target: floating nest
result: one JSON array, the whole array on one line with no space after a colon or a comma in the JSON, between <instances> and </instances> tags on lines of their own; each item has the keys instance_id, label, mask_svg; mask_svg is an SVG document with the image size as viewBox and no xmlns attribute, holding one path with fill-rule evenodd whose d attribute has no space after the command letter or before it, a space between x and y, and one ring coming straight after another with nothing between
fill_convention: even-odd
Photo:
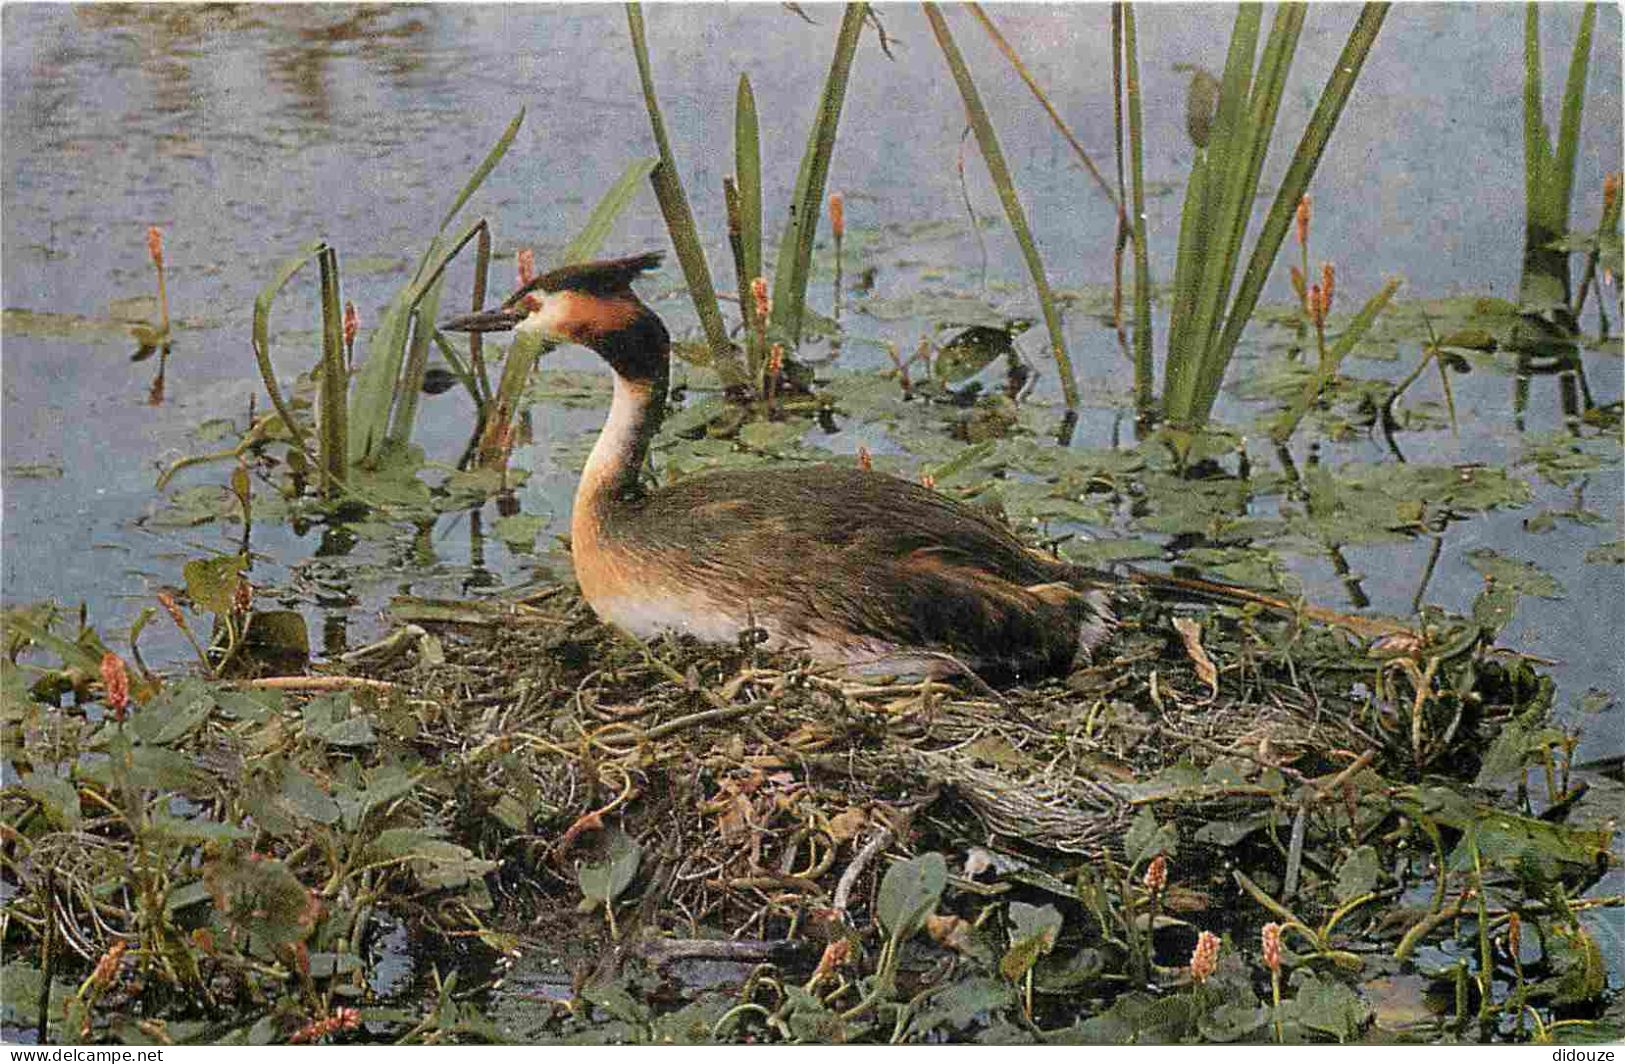
<instances>
[{"instance_id":1,"label":"floating nest","mask_svg":"<svg viewBox=\"0 0 1625 1064\"><path fill-rule=\"evenodd\" d=\"M1147 809L1187 830L1277 805L1347 797L1363 772L1373 779L1415 778L1430 767L1470 768L1495 719L1518 705L1492 655L1456 629L1379 639L1255 608L1173 606L1148 597L1125 605L1121 633L1089 667L1038 686L995 691L967 683L858 683L798 656L668 638L646 645L598 623L572 590L556 586L518 601L475 604L402 599L393 605L397 634L347 662L352 674L392 685L420 721L420 742L456 783L456 817L530 877L575 889L573 868L611 830L633 835L670 878L662 899L693 922L745 910L759 916L777 903L845 906L869 853L921 843L1038 861L1057 854L1122 857L1131 823Z\"/></svg>"}]
</instances>

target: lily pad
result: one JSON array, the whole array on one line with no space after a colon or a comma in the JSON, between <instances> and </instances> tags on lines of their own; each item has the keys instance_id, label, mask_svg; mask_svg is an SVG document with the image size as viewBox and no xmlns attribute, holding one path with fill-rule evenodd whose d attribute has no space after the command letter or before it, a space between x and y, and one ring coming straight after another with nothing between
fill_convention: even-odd
<instances>
[{"instance_id":1,"label":"lily pad","mask_svg":"<svg viewBox=\"0 0 1625 1064\"><path fill-rule=\"evenodd\" d=\"M947 876L945 859L940 853L932 852L891 865L882 879L876 903L876 916L893 942L901 942L914 934L934 909L946 888Z\"/></svg>"},{"instance_id":2,"label":"lily pad","mask_svg":"<svg viewBox=\"0 0 1625 1064\"><path fill-rule=\"evenodd\" d=\"M1505 556L1490 548L1480 547L1468 551L1465 556L1466 563L1492 584L1521 593L1549 599L1563 598L1565 591L1557 580L1534 563Z\"/></svg>"}]
</instances>

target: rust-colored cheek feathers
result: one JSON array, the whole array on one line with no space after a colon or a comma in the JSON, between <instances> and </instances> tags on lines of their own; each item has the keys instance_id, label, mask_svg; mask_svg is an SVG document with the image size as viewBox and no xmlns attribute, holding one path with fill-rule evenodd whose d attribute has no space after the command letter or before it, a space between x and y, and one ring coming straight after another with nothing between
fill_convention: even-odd
<instances>
[{"instance_id":1,"label":"rust-colored cheek feathers","mask_svg":"<svg viewBox=\"0 0 1625 1064\"><path fill-rule=\"evenodd\" d=\"M598 346L607 338L630 327L643 314L643 309L633 296L600 296L574 291L565 291L550 295L555 328L573 342L587 346Z\"/></svg>"}]
</instances>

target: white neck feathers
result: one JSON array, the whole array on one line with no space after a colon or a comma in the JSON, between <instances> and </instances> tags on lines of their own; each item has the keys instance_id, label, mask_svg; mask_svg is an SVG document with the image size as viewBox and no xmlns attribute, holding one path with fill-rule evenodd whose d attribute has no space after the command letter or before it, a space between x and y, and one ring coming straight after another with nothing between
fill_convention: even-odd
<instances>
[{"instance_id":1,"label":"white neck feathers","mask_svg":"<svg viewBox=\"0 0 1625 1064\"><path fill-rule=\"evenodd\" d=\"M575 511L579 516L636 481L642 456L640 446L653 399L651 383L631 382L615 373L613 397L608 416L586 463L575 499Z\"/></svg>"}]
</instances>

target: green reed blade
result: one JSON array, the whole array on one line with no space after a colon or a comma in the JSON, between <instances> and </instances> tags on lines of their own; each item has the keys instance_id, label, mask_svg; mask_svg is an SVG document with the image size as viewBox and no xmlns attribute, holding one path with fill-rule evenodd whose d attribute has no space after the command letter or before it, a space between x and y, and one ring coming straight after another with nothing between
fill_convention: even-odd
<instances>
[{"instance_id":1,"label":"green reed blade","mask_svg":"<svg viewBox=\"0 0 1625 1064\"><path fill-rule=\"evenodd\" d=\"M401 367L406 358L406 346L411 333L411 314L432 286L437 284L448 263L485 225L483 220L470 224L452 244L450 252L442 238L445 230L510 148L524 120L525 108L521 108L462 188L419 261L411 282L392 298L368 341L368 356L357 374L350 398L349 427L349 463L354 464L372 458L387 437L392 411L401 399Z\"/></svg>"},{"instance_id":2,"label":"green reed blade","mask_svg":"<svg viewBox=\"0 0 1625 1064\"><path fill-rule=\"evenodd\" d=\"M1070 410L1078 406L1077 387L1063 335L1059 313L1038 252L991 121L968 69L936 4L927 2L922 6L958 87L981 152L1031 274L1048 331L1066 406Z\"/></svg>"},{"instance_id":3,"label":"green reed blade","mask_svg":"<svg viewBox=\"0 0 1625 1064\"><path fill-rule=\"evenodd\" d=\"M1526 309L1550 308L1566 302L1566 255L1546 246L1562 232L1559 218L1563 209L1554 196L1556 166L1548 127L1544 119L1543 76L1539 45L1539 6L1531 0L1525 7L1523 123L1525 169L1525 247L1518 302Z\"/></svg>"},{"instance_id":4,"label":"green reed blade","mask_svg":"<svg viewBox=\"0 0 1625 1064\"><path fill-rule=\"evenodd\" d=\"M1544 118L1542 65L1539 44L1539 5L1532 0L1528 0L1525 9L1523 118L1526 201L1532 215L1537 203L1544 201L1541 191L1546 184L1545 178L1552 152L1549 134Z\"/></svg>"},{"instance_id":5,"label":"green reed blade","mask_svg":"<svg viewBox=\"0 0 1625 1064\"><path fill-rule=\"evenodd\" d=\"M318 466L321 472L322 497L331 499L346 480L346 463L348 459L347 424L348 376L344 361L343 316L337 253L331 246L324 246L318 254L322 331L322 358L319 376L319 405L320 413Z\"/></svg>"},{"instance_id":6,"label":"green reed blade","mask_svg":"<svg viewBox=\"0 0 1625 1064\"><path fill-rule=\"evenodd\" d=\"M1203 345L1203 376L1211 371L1211 353L1220 332L1257 194L1258 182L1266 159L1286 81L1306 15L1305 4L1289 3L1278 6L1253 84L1251 98L1246 107L1238 143L1226 163L1229 170L1221 224L1224 242L1213 262L1217 273L1210 277L1201 318L1198 325Z\"/></svg>"},{"instance_id":7,"label":"green reed blade","mask_svg":"<svg viewBox=\"0 0 1625 1064\"><path fill-rule=\"evenodd\" d=\"M491 396L491 386L483 354L483 334L471 333L469 337L469 356L473 371L466 375L465 385L468 389L477 409L482 410ZM471 311L477 312L484 309L489 283L489 274L492 252L492 242L489 227L482 227L477 240L475 266L472 288ZM445 344L436 331L434 335L438 343Z\"/></svg>"},{"instance_id":8,"label":"green reed blade","mask_svg":"<svg viewBox=\"0 0 1625 1064\"><path fill-rule=\"evenodd\" d=\"M419 268L419 277L404 292L404 304L408 312L425 299L430 290L440 283L448 267L469 243L473 241L483 232L489 232L489 223L485 218L480 218L469 224L448 243L441 235L432 240Z\"/></svg>"},{"instance_id":9,"label":"green reed blade","mask_svg":"<svg viewBox=\"0 0 1625 1064\"><path fill-rule=\"evenodd\" d=\"M1304 6L1295 3L1278 6L1247 100L1221 98L1215 140L1223 145L1214 155L1213 170L1223 169L1216 215L1209 220L1210 243L1206 246L1194 319L1185 338L1195 370L1193 391L1178 398L1178 421L1186 427L1199 427L1206 419L1207 407L1198 401L1211 383L1221 380L1229 356L1218 345L1234 279L1285 84L1305 16ZM1246 6L1237 16L1247 67L1256 48L1259 8ZM1226 115L1226 104L1236 104L1240 109Z\"/></svg>"},{"instance_id":10,"label":"green reed blade","mask_svg":"<svg viewBox=\"0 0 1625 1064\"><path fill-rule=\"evenodd\" d=\"M407 344L412 336L415 312L431 290L437 291L447 266L466 245L489 227L484 218L471 223L448 245L440 235L432 239L420 262L415 280L393 296L368 342L367 357L356 375L350 398L349 421L349 460L352 465L376 456L378 448L388 439L399 439L391 429L391 414L400 405L416 406L416 390L406 399L406 382L402 376L402 367L408 360Z\"/></svg>"},{"instance_id":11,"label":"green reed blade","mask_svg":"<svg viewBox=\"0 0 1625 1064\"><path fill-rule=\"evenodd\" d=\"M735 258L739 302L744 329L747 373L752 382L760 381L761 368L765 360L765 322L758 322L752 288L753 279L765 277L763 262L763 220L759 121L753 89L747 75L741 73L736 93L735 124L735 176L731 183L724 181L729 217L729 230Z\"/></svg>"},{"instance_id":12,"label":"green reed blade","mask_svg":"<svg viewBox=\"0 0 1625 1064\"><path fill-rule=\"evenodd\" d=\"M395 400L395 389L407 339L409 312L407 301L409 289L402 289L390 300L368 340L366 357L355 376L350 397L349 433L349 464L354 465L371 457L384 440L389 416Z\"/></svg>"},{"instance_id":13,"label":"green reed blade","mask_svg":"<svg viewBox=\"0 0 1625 1064\"><path fill-rule=\"evenodd\" d=\"M748 76L742 73L739 80L736 97L735 140L735 178L739 201L739 228L746 276L741 280L747 288L751 279L763 276L763 219L759 125L755 98Z\"/></svg>"},{"instance_id":14,"label":"green reed blade","mask_svg":"<svg viewBox=\"0 0 1625 1064\"><path fill-rule=\"evenodd\" d=\"M397 393L393 419L386 437L389 443L403 445L410 441L422 393L422 387L428 364L429 350L444 282L443 270L411 311L411 336Z\"/></svg>"},{"instance_id":15,"label":"green reed blade","mask_svg":"<svg viewBox=\"0 0 1625 1064\"><path fill-rule=\"evenodd\" d=\"M1341 363L1370 328L1402 283L1402 279L1396 277L1388 280L1383 287L1366 302L1334 344L1328 349L1315 374L1293 405L1272 430L1272 436L1278 444L1289 439L1320 394L1336 375Z\"/></svg>"},{"instance_id":16,"label":"green reed blade","mask_svg":"<svg viewBox=\"0 0 1625 1064\"><path fill-rule=\"evenodd\" d=\"M771 314L774 330L792 345L799 344L815 234L822 211L824 193L852 63L867 14L867 3L847 3L838 36L835 50L798 173L789 214L776 261Z\"/></svg>"},{"instance_id":17,"label":"green reed blade","mask_svg":"<svg viewBox=\"0 0 1625 1064\"><path fill-rule=\"evenodd\" d=\"M1143 172L1143 154L1144 144L1140 77L1137 53L1137 30L1132 2L1121 4L1122 38L1126 69L1126 88L1129 134L1129 149L1132 185L1132 221L1135 292L1134 312L1135 318L1134 356L1136 405L1142 416L1149 414L1154 402L1153 342L1151 312L1151 283L1146 235L1146 217Z\"/></svg>"},{"instance_id":18,"label":"green reed blade","mask_svg":"<svg viewBox=\"0 0 1625 1064\"><path fill-rule=\"evenodd\" d=\"M1179 426L1188 426L1201 354L1198 346L1187 339L1197 299L1201 273L1202 205L1207 194L1209 167L1206 152L1199 149L1193 162L1182 207L1169 324L1169 337L1165 356L1163 398L1164 414Z\"/></svg>"},{"instance_id":19,"label":"green reed blade","mask_svg":"<svg viewBox=\"0 0 1625 1064\"><path fill-rule=\"evenodd\" d=\"M1334 66L1280 184L1257 239L1218 340L1205 360L1204 372L1193 411L1196 425L1205 423L1240 335L1251 317L1281 245L1291 225L1297 206L1310 182L1383 23L1390 5L1386 2L1366 2Z\"/></svg>"},{"instance_id":20,"label":"green reed blade","mask_svg":"<svg viewBox=\"0 0 1625 1064\"><path fill-rule=\"evenodd\" d=\"M728 340L709 266L669 142L654 85L641 5L635 2L626 4L628 26L645 102L660 162L649 175L715 366L726 388L743 387L746 379L736 351Z\"/></svg>"},{"instance_id":21,"label":"green reed blade","mask_svg":"<svg viewBox=\"0 0 1625 1064\"><path fill-rule=\"evenodd\" d=\"M730 249L734 261L748 376L753 383L761 381L760 372L763 359L759 338L761 334L758 324L751 284L752 274L747 263L747 253L744 244L741 197L736 180L732 176L723 178L723 187Z\"/></svg>"},{"instance_id":22,"label":"green reed blade","mask_svg":"<svg viewBox=\"0 0 1625 1064\"><path fill-rule=\"evenodd\" d=\"M1524 138L1525 142L1526 230L1524 262L1518 299L1524 310L1535 313L1568 308L1571 288L1570 252L1549 246L1568 231L1573 183L1595 17L1595 4L1586 4L1575 40L1562 99L1559 129L1555 153L1544 116L1543 79L1539 49L1539 9L1531 2L1525 12Z\"/></svg>"},{"instance_id":23,"label":"green reed blade","mask_svg":"<svg viewBox=\"0 0 1625 1064\"><path fill-rule=\"evenodd\" d=\"M1015 70L1102 192L1114 206L1118 204L1118 199L1111 186L1016 52L983 9L980 3L970 2L967 8L988 34L998 49Z\"/></svg>"},{"instance_id":24,"label":"green reed blade","mask_svg":"<svg viewBox=\"0 0 1625 1064\"><path fill-rule=\"evenodd\" d=\"M531 376L539 360L552 346L531 330L521 330L515 333L505 359L502 373L479 442L479 464L492 468L502 468L511 447L504 445L508 432L523 404L523 398Z\"/></svg>"},{"instance_id":25,"label":"green reed blade","mask_svg":"<svg viewBox=\"0 0 1625 1064\"><path fill-rule=\"evenodd\" d=\"M1189 309L1190 319L1179 326L1181 353L1194 370L1180 379L1193 389L1200 377L1214 325L1229 291L1226 282L1230 269L1227 259L1238 253L1242 235L1236 232L1238 225L1244 230L1252 202L1242 187L1251 159L1247 109L1262 12L1258 4L1244 3L1238 5L1209 145L1207 175L1196 228L1198 241ZM1182 424L1189 416L1191 394L1171 394L1170 410Z\"/></svg>"},{"instance_id":26,"label":"green reed blade","mask_svg":"<svg viewBox=\"0 0 1625 1064\"><path fill-rule=\"evenodd\" d=\"M525 108L521 107L498 140L469 178L440 223L439 230L444 231L503 157L515 139L523 123L526 113Z\"/></svg>"},{"instance_id":27,"label":"green reed blade","mask_svg":"<svg viewBox=\"0 0 1625 1064\"><path fill-rule=\"evenodd\" d=\"M309 457L309 450L305 436L281 392L270 357L269 314L276 297L305 264L322 252L326 245L318 240L304 246L297 255L283 262L278 268L271 282L257 295L254 305L252 328L252 347L267 395L287 428L295 446Z\"/></svg>"},{"instance_id":28,"label":"green reed blade","mask_svg":"<svg viewBox=\"0 0 1625 1064\"><path fill-rule=\"evenodd\" d=\"M431 335L434 343L447 363L450 370L477 406L483 408L488 401L482 397L481 388L473 371L464 361L456 349L439 330L435 328Z\"/></svg>"},{"instance_id":29,"label":"green reed blade","mask_svg":"<svg viewBox=\"0 0 1625 1064\"><path fill-rule=\"evenodd\" d=\"M1555 160L1557 188L1554 197L1562 206L1564 231L1567 225L1583 109L1593 34L1598 6L1593 2L1585 6L1575 41L1565 85Z\"/></svg>"},{"instance_id":30,"label":"green reed blade","mask_svg":"<svg viewBox=\"0 0 1625 1064\"><path fill-rule=\"evenodd\" d=\"M632 161L596 204L582 228L567 246L558 261L560 265L589 260L596 256L619 216L635 197L643 182L649 178L659 164L659 160L651 157L642 157Z\"/></svg>"}]
</instances>

